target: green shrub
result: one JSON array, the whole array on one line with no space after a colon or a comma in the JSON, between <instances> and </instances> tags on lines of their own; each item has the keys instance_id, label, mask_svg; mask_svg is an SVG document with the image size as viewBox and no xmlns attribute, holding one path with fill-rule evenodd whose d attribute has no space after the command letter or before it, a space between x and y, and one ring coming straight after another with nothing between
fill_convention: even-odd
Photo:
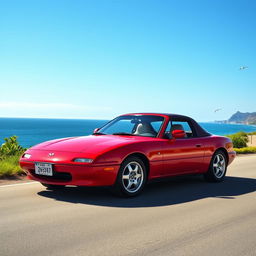
<instances>
[{"instance_id":1,"label":"green shrub","mask_svg":"<svg viewBox=\"0 0 256 256\"><path fill-rule=\"evenodd\" d=\"M247 147L247 144L249 140L248 137L247 133L243 132L239 132L231 135L227 135L227 137L229 137L232 141L235 149L236 148L240 148Z\"/></svg>"},{"instance_id":2,"label":"green shrub","mask_svg":"<svg viewBox=\"0 0 256 256\"><path fill-rule=\"evenodd\" d=\"M0 150L0 155L2 158L7 156L11 156L15 155L22 154L26 149L19 145L18 141L17 140L17 136L11 136L13 137L3 139L6 141L1 145Z\"/></svg>"},{"instance_id":3,"label":"green shrub","mask_svg":"<svg viewBox=\"0 0 256 256\"><path fill-rule=\"evenodd\" d=\"M234 148L234 150L235 150L237 154L243 154L252 153L256 153L256 147L245 147L243 148Z\"/></svg>"},{"instance_id":4,"label":"green shrub","mask_svg":"<svg viewBox=\"0 0 256 256\"><path fill-rule=\"evenodd\" d=\"M13 137L3 139L6 141L1 145L0 150L0 177L9 176L13 176L11 175L19 174L17 175L24 173L19 165L19 159L20 157L26 149L19 145L18 141L17 140L17 136L11 136Z\"/></svg>"}]
</instances>

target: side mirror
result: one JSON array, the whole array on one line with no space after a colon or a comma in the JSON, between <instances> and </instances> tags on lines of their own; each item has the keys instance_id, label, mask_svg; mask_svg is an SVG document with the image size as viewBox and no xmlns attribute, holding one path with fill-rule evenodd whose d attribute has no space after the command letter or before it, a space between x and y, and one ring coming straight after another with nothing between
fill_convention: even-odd
<instances>
[{"instance_id":1,"label":"side mirror","mask_svg":"<svg viewBox=\"0 0 256 256\"><path fill-rule=\"evenodd\" d=\"M100 128L96 128L95 130L94 128L93 134L98 132Z\"/></svg>"},{"instance_id":2,"label":"side mirror","mask_svg":"<svg viewBox=\"0 0 256 256\"><path fill-rule=\"evenodd\" d=\"M183 130L173 130L171 134L172 134L172 137L177 139L180 138L184 138L186 134L185 133Z\"/></svg>"}]
</instances>

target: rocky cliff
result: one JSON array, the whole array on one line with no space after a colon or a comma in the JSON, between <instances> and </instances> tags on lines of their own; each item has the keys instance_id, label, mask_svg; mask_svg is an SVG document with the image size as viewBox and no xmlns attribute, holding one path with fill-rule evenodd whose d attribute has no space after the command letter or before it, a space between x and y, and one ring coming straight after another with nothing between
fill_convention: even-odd
<instances>
[{"instance_id":1,"label":"rocky cliff","mask_svg":"<svg viewBox=\"0 0 256 256\"><path fill-rule=\"evenodd\" d=\"M243 113L239 111L236 112L236 113L231 116L228 120L229 123L237 123L252 124L256 124L256 112L248 113L250 112Z\"/></svg>"}]
</instances>

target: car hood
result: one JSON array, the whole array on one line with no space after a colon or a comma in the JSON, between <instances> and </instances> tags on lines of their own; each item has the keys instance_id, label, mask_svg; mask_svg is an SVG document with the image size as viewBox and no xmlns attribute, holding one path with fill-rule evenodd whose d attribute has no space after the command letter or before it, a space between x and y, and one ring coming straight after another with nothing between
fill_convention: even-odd
<instances>
[{"instance_id":1,"label":"car hood","mask_svg":"<svg viewBox=\"0 0 256 256\"><path fill-rule=\"evenodd\" d=\"M116 148L117 147L133 143L152 140L153 138L148 137L132 136L105 135L91 135L89 136L75 137L59 139L45 142L37 145L30 149L34 150L61 151L68 152L99 153Z\"/></svg>"}]
</instances>

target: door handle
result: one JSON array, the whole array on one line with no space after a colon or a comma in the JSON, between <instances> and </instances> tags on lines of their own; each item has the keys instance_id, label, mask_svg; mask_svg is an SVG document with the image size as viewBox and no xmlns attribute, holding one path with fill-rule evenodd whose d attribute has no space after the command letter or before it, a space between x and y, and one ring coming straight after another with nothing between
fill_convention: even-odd
<instances>
[{"instance_id":1,"label":"door handle","mask_svg":"<svg viewBox=\"0 0 256 256\"><path fill-rule=\"evenodd\" d=\"M203 145L201 144L196 144L196 147L201 147Z\"/></svg>"}]
</instances>

